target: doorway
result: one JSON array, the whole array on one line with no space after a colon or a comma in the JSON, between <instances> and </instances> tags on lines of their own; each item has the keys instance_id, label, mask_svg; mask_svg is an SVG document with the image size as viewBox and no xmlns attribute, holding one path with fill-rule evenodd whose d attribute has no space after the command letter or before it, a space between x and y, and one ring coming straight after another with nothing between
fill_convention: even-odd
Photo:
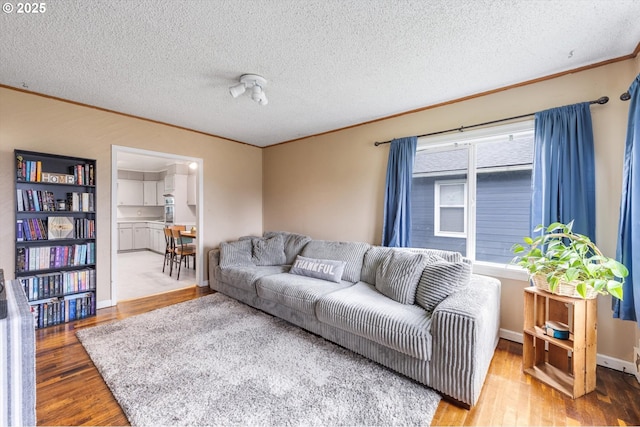
<instances>
[{"instance_id":1,"label":"doorway","mask_svg":"<svg viewBox=\"0 0 640 427\"><path fill-rule=\"evenodd\" d=\"M137 298L195 285L205 287L203 263L203 239L194 239L193 243L196 247L195 269L192 262L189 268L182 267L178 281L176 270L169 276L169 264L163 272L165 242L163 229L165 225L164 210L165 194L176 192L179 196L181 215L175 219L181 221L190 228L195 227L198 236L203 232L202 205L203 159L113 145L112 150L112 165L111 276L111 305L116 305L118 301ZM186 199L186 190L179 186L188 181L191 186L188 205ZM170 188L174 183L178 185L178 189ZM165 179L168 185L165 192Z\"/></svg>"}]
</instances>

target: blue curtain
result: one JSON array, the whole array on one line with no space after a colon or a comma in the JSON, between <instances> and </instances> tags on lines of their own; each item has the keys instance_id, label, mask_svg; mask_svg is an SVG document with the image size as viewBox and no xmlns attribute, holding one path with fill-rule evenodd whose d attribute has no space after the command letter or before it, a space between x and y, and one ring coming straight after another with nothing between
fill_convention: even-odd
<instances>
[{"instance_id":1,"label":"blue curtain","mask_svg":"<svg viewBox=\"0 0 640 427\"><path fill-rule=\"evenodd\" d=\"M625 320L637 321L640 328L640 86L640 73L629 89L630 98L629 115L624 159L623 180L616 258L628 268L629 274L623 286L624 301L613 299L613 317Z\"/></svg>"},{"instance_id":2,"label":"blue curtain","mask_svg":"<svg viewBox=\"0 0 640 427\"><path fill-rule=\"evenodd\" d=\"M388 160L385 195L382 245L392 247L409 247L411 243L411 189L413 168L417 143L417 136L404 138L394 139L391 143Z\"/></svg>"},{"instance_id":3,"label":"blue curtain","mask_svg":"<svg viewBox=\"0 0 640 427\"><path fill-rule=\"evenodd\" d=\"M535 113L534 153L532 179L531 229L540 224L547 225L556 222L567 223L574 220L573 231L586 235L595 241L595 169L593 131L589 103L585 102Z\"/></svg>"}]
</instances>

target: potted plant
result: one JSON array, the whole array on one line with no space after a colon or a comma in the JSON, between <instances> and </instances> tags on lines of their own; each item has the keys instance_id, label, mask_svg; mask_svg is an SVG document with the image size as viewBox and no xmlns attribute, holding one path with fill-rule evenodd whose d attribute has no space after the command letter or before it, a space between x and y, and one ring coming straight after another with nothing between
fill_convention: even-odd
<instances>
[{"instance_id":1,"label":"potted plant","mask_svg":"<svg viewBox=\"0 0 640 427\"><path fill-rule=\"evenodd\" d=\"M606 257L587 236L572 232L573 221L567 224L554 223L545 228L541 225L535 228L534 233L542 232L536 237L524 237L527 247L516 243L511 249L517 255L512 262L525 268L536 286L556 294L589 299L594 298L599 294L605 295L610 294L619 299L623 298L622 285L629 272L625 266L614 259Z\"/></svg>"}]
</instances>

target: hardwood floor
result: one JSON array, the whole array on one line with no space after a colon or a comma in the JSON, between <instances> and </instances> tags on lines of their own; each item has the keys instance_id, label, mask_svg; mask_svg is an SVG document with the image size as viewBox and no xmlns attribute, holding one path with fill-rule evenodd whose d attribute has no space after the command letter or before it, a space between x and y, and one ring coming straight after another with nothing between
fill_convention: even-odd
<instances>
[{"instance_id":1,"label":"hardwood floor","mask_svg":"<svg viewBox=\"0 0 640 427\"><path fill-rule=\"evenodd\" d=\"M597 390L583 397L573 400L522 373L521 368L522 345L500 339L478 404L472 410L465 410L445 401L441 402L432 422L432 426L479 425L506 425L510 426L545 425L640 425L640 386L634 376L602 367L597 367ZM96 317L36 331L37 421L37 425L128 425L128 421L84 349L75 336L75 330L127 317L212 293L208 288L192 287L142 299L123 302L116 307L99 310Z\"/></svg>"}]
</instances>

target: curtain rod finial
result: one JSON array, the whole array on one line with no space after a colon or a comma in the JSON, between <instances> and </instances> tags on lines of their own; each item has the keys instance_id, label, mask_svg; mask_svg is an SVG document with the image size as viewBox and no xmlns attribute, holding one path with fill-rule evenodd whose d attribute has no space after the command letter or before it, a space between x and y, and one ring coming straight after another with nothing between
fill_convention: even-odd
<instances>
[{"instance_id":1,"label":"curtain rod finial","mask_svg":"<svg viewBox=\"0 0 640 427\"><path fill-rule=\"evenodd\" d=\"M628 101L631 97L628 91L620 95L620 99L623 101Z\"/></svg>"},{"instance_id":2,"label":"curtain rod finial","mask_svg":"<svg viewBox=\"0 0 640 427\"><path fill-rule=\"evenodd\" d=\"M605 96L604 96L600 98L596 101L599 104L605 104L609 101L609 97Z\"/></svg>"}]
</instances>

